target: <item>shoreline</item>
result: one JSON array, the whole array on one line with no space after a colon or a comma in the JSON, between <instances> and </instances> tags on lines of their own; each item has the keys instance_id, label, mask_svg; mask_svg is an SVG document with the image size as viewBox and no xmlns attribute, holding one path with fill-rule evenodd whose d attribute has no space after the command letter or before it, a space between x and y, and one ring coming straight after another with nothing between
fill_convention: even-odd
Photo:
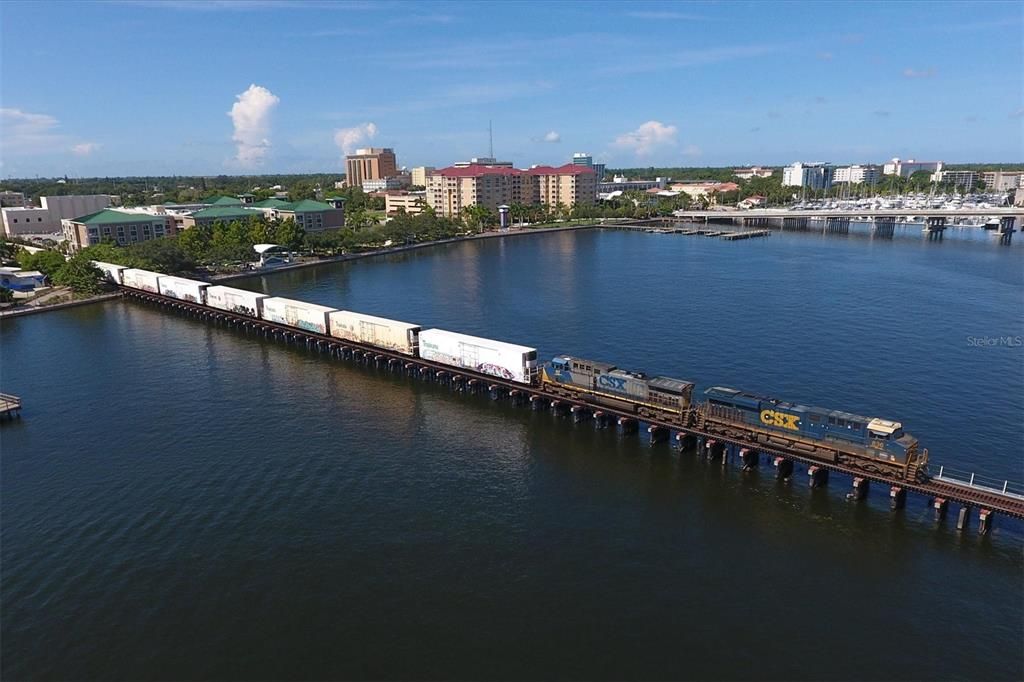
<instances>
[{"instance_id":1,"label":"shoreline","mask_svg":"<svg viewBox=\"0 0 1024 682\"><path fill-rule=\"evenodd\" d=\"M504 232L497 231L393 247L388 247L359 253L336 256L290 264L264 270L255 270L238 273L231 273L204 278L202 281L218 284L239 279L270 275L274 273L355 260L474 240L488 239L576 230L599 228L605 225L597 223L590 223L582 225L571 225L540 228L519 228ZM122 296L121 292L117 291L71 301L35 307L25 307L0 311L0 320L24 316L83 305L108 301Z\"/></svg>"},{"instance_id":2,"label":"shoreline","mask_svg":"<svg viewBox=\"0 0 1024 682\"><path fill-rule=\"evenodd\" d=\"M39 306L29 306L13 309L0 311L0 319L14 318L55 310L57 310L89 304L113 300L122 296L121 291L116 291L97 295L86 298L47 305Z\"/></svg>"},{"instance_id":3,"label":"shoreline","mask_svg":"<svg viewBox=\"0 0 1024 682\"><path fill-rule=\"evenodd\" d=\"M605 227L601 224L593 223L591 224L560 226L544 228L519 228L504 232L487 232L479 234L384 248L359 253L347 254L298 263L293 263L269 269L216 275L206 279L212 283L220 283L245 278L270 275L279 272L349 261L397 253L467 241L576 230Z\"/></svg>"}]
</instances>

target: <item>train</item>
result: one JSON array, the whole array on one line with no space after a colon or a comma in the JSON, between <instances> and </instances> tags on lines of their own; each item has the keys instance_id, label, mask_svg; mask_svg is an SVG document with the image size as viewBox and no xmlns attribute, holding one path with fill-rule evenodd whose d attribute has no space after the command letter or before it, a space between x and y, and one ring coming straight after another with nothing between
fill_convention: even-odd
<instances>
[{"instance_id":1,"label":"train","mask_svg":"<svg viewBox=\"0 0 1024 682\"><path fill-rule=\"evenodd\" d=\"M548 395L674 425L713 438L717 436L768 450L775 448L798 452L805 458L914 482L927 479L928 450L919 448L918 439L905 432L901 422L788 402L718 385L705 389L703 402L693 401L694 382L625 369L609 363L561 354L542 364L535 348L441 329L424 329L420 325L153 272L95 261L95 265L109 281L117 285L272 322L441 364L484 377L495 377L532 388Z\"/></svg>"}]
</instances>

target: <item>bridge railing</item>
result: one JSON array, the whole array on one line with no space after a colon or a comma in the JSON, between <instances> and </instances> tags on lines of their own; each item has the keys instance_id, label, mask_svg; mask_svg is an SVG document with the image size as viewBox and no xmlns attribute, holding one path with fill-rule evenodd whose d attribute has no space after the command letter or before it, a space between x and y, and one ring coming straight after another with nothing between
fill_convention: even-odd
<instances>
[{"instance_id":1,"label":"bridge railing","mask_svg":"<svg viewBox=\"0 0 1024 682\"><path fill-rule=\"evenodd\" d=\"M957 470L940 465L937 476L933 476L933 479L986 491L1024 499L1024 483L1002 479L1002 480L981 475L975 472Z\"/></svg>"}]
</instances>

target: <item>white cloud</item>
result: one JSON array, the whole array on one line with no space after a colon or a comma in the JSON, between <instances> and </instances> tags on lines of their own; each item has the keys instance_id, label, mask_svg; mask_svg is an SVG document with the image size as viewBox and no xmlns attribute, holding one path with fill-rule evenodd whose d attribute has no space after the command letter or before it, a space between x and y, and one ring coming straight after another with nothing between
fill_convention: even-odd
<instances>
[{"instance_id":1,"label":"white cloud","mask_svg":"<svg viewBox=\"0 0 1024 682\"><path fill-rule=\"evenodd\" d=\"M71 148L72 153L79 156L88 156L101 147L100 143L92 142L84 142L73 145Z\"/></svg>"},{"instance_id":2,"label":"white cloud","mask_svg":"<svg viewBox=\"0 0 1024 682\"><path fill-rule=\"evenodd\" d=\"M52 115L27 112L14 108L0 108L0 134L2 141L2 147L9 152L41 152L52 151L53 147L60 144L62 137L56 132L60 122Z\"/></svg>"},{"instance_id":3,"label":"white cloud","mask_svg":"<svg viewBox=\"0 0 1024 682\"><path fill-rule=\"evenodd\" d=\"M683 149L682 156L689 157L693 158L701 156L703 152L701 148L693 144L689 144Z\"/></svg>"},{"instance_id":4,"label":"white cloud","mask_svg":"<svg viewBox=\"0 0 1024 682\"><path fill-rule=\"evenodd\" d=\"M542 139L543 142L552 143L557 143L561 141L560 134L557 132L552 130L545 134Z\"/></svg>"},{"instance_id":5,"label":"white cloud","mask_svg":"<svg viewBox=\"0 0 1024 682\"><path fill-rule=\"evenodd\" d=\"M615 146L631 150L636 156L646 156L664 147L675 146L678 130L675 125L667 125L655 120L651 120L640 125L636 130L625 133L617 137L614 142Z\"/></svg>"},{"instance_id":6,"label":"white cloud","mask_svg":"<svg viewBox=\"0 0 1024 682\"><path fill-rule=\"evenodd\" d=\"M919 70L911 68L907 68L903 70L903 76L910 78L929 78L935 75L935 68L930 68Z\"/></svg>"},{"instance_id":7,"label":"white cloud","mask_svg":"<svg viewBox=\"0 0 1024 682\"><path fill-rule=\"evenodd\" d=\"M249 168L260 166L271 145L269 138L271 112L281 100L264 87L252 84L246 91L236 96L237 100L228 114L232 120L234 128L233 139L237 145L236 161L241 167Z\"/></svg>"},{"instance_id":8,"label":"white cloud","mask_svg":"<svg viewBox=\"0 0 1024 682\"><path fill-rule=\"evenodd\" d=\"M833 58L833 53L826 51L821 51L816 54L818 60L825 61L831 61Z\"/></svg>"},{"instance_id":9,"label":"white cloud","mask_svg":"<svg viewBox=\"0 0 1024 682\"><path fill-rule=\"evenodd\" d=\"M354 127L337 129L334 135L334 142L345 155L352 154L357 145L365 141L371 140L377 135L378 129L377 125L372 122L368 122Z\"/></svg>"}]
</instances>

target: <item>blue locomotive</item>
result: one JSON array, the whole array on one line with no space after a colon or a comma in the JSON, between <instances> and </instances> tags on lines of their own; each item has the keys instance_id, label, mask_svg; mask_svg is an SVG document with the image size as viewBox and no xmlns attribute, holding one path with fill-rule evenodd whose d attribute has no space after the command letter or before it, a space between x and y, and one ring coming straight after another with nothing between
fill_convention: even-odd
<instances>
[{"instance_id":1,"label":"blue locomotive","mask_svg":"<svg viewBox=\"0 0 1024 682\"><path fill-rule=\"evenodd\" d=\"M666 377L649 378L646 374L622 369L608 363L567 356L557 356L542 371L542 382L545 389L556 394L630 411L639 414L656 412L671 413L680 419L690 407L694 383Z\"/></svg>"},{"instance_id":2,"label":"blue locomotive","mask_svg":"<svg viewBox=\"0 0 1024 682\"><path fill-rule=\"evenodd\" d=\"M706 400L701 411L705 425L725 431L730 429L763 434L769 443L773 440L809 449L822 458L847 463L870 472L888 471L913 480L926 464L928 451L918 452L918 440L903 431L902 424L898 422L787 402L756 395L725 387L712 387L705 391Z\"/></svg>"}]
</instances>

